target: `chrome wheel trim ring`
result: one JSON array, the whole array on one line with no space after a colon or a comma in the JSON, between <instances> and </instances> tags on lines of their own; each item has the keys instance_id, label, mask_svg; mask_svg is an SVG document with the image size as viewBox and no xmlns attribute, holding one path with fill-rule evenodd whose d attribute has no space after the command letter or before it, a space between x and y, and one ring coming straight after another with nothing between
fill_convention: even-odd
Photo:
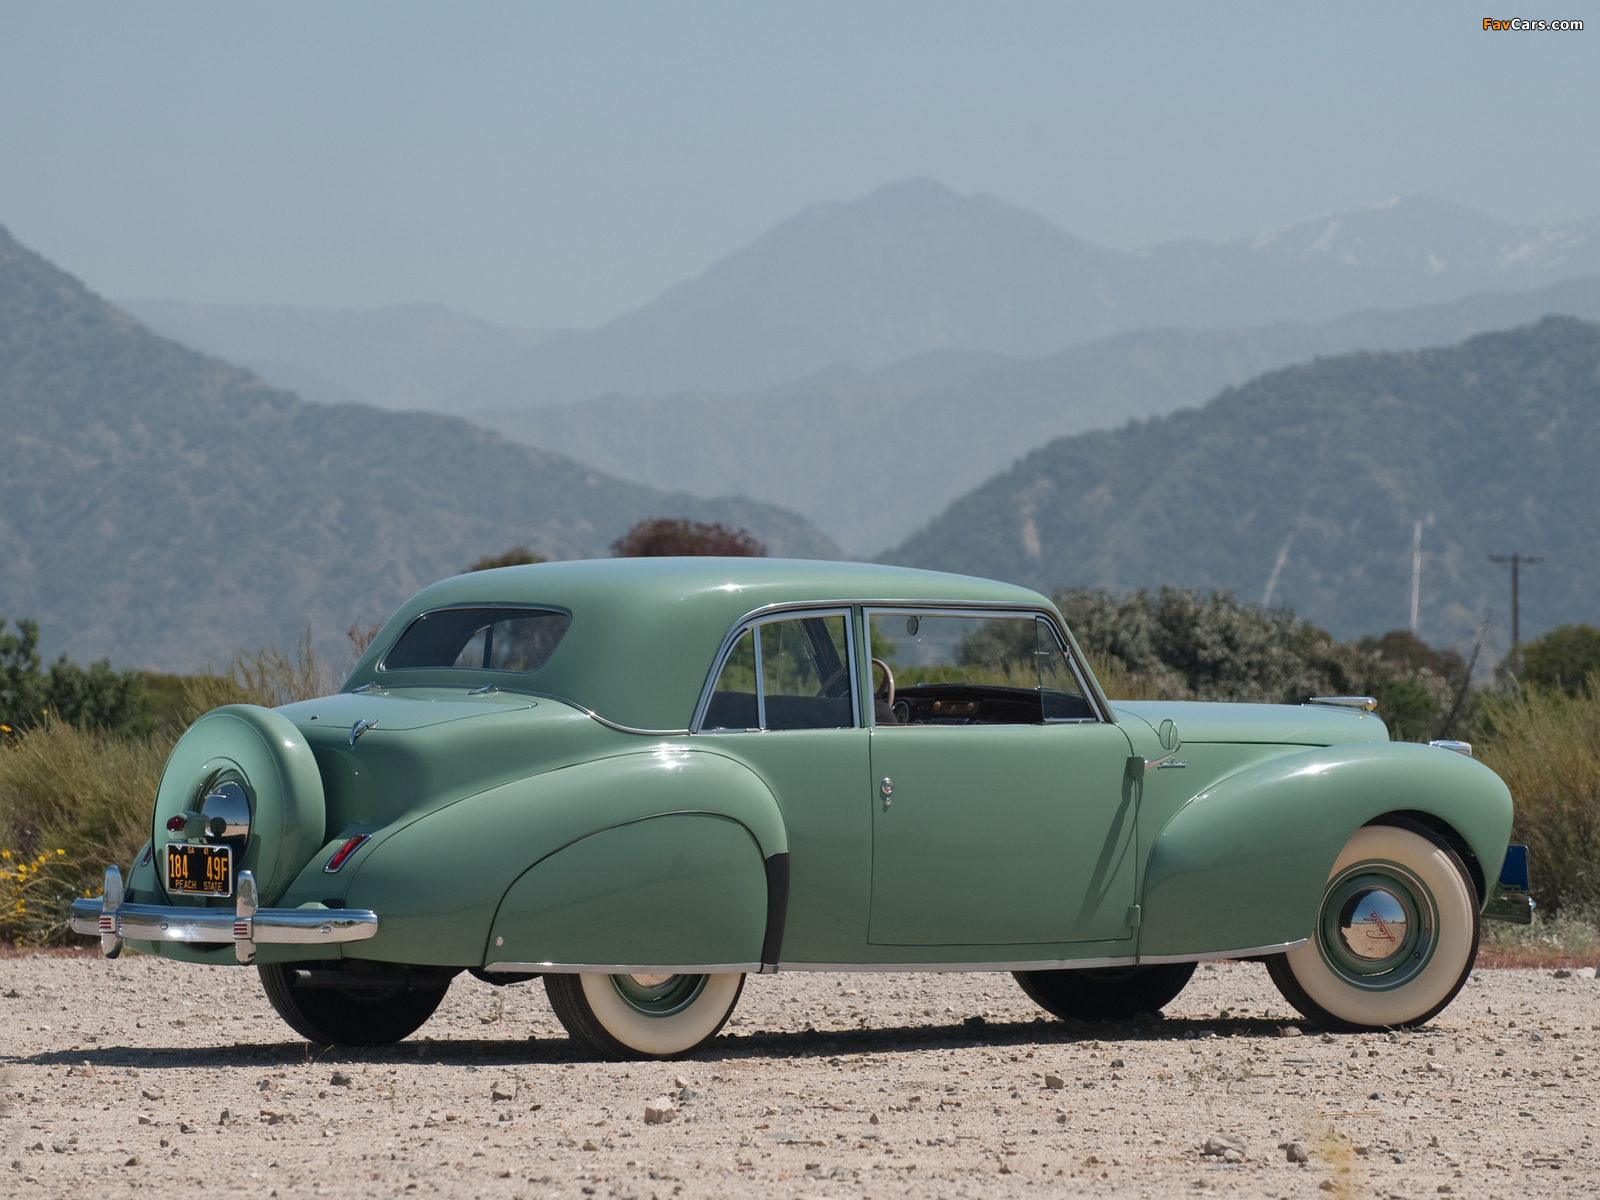
<instances>
[{"instance_id":1,"label":"chrome wheel trim ring","mask_svg":"<svg viewBox=\"0 0 1600 1200\"><path fill-rule=\"evenodd\" d=\"M611 975L610 979L617 994L630 1009L648 1017L665 1018L682 1012L693 1004L704 991L709 975L673 974L666 975L641 974L637 975Z\"/></svg>"},{"instance_id":2,"label":"chrome wheel trim ring","mask_svg":"<svg viewBox=\"0 0 1600 1200\"><path fill-rule=\"evenodd\" d=\"M1438 941L1437 906L1429 889L1415 874L1396 862L1379 860L1353 863L1329 883L1319 915L1317 945L1322 960L1344 982L1365 990L1382 991L1403 986L1426 969Z\"/></svg>"}]
</instances>

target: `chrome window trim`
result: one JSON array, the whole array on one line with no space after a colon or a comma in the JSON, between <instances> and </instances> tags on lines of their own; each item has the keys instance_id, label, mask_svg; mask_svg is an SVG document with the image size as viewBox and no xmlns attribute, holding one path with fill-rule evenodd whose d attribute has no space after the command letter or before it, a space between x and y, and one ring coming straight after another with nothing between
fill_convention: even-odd
<instances>
[{"instance_id":1,"label":"chrome window trim","mask_svg":"<svg viewBox=\"0 0 1600 1200\"><path fill-rule=\"evenodd\" d=\"M532 676L543 666L527 673L480 667L429 667L393 668L386 666L387 657L416 623L436 613L477 609L492 609L509 612L516 611L563 615L568 619L568 629L574 619L572 611L560 606L529 604L499 604L491 602L475 602L439 606L417 614L400 632L384 651L382 656L373 668L375 673L433 670L449 670L472 671L487 674Z\"/></svg>"},{"instance_id":2,"label":"chrome window trim","mask_svg":"<svg viewBox=\"0 0 1600 1200\"><path fill-rule=\"evenodd\" d=\"M942 604L935 602L908 601L904 602L867 602L862 604L864 632L870 646L871 629L870 622L873 615L917 615L933 611L943 616L961 616L983 619L1008 613L1024 615L1045 621L1050 628L1090 706L1098 715L1093 718L1061 718L1045 720L1046 725L1075 724L1116 724L1110 704L1082 667L1078 651L1060 619L1052 610L1038 606L997 603L979 604Z\"/></svg>"},{"instance_id":3,"label":"chrome window trim","mask_svg":"<svg viewBox=\"0 0 1600 1200\"><path fill-rule=\"evenodd\" d=\"M719 678L728 658L745 632L774 621L812 617L840 616L845 623L846 641L845 664L850 671L851 728L864 728L865 724L861 709L855 607L851 602L799 602L765 606L744 615L733 625L720 646L696 707L690 729L681 732L698 734L797 731L771 731L766 729L764 683L759 632L752 637L756 676L758 729L704 729L703 723Z\"/></svg>"}]
</instances>

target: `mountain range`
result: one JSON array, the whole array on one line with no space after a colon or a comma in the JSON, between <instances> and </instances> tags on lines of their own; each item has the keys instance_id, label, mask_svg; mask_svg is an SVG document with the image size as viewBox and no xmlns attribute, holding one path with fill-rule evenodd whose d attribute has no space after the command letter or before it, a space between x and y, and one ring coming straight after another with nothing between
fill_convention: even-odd
<instances>
[{"instance_id":1,"label":"mountain range","mask_svg":"<svg viewBox=\"0 0 1600 1200\"><path fill-rule=\"evenodd\" d=\"M528 444L566 453L625 478L702 495L740 493L796 509L855 555L869 556L898 543L959 496L1050 439L1194 406L1269 369L1359 349L1411 349L1453 343L1476 333L1518 326L1552 313L1600 320L1600 278L1566 280L1532 292L1484 294L1415 309L1366 310L1318 324L1284 323L1226 330L1162 328L1112 335L1031 362L971 351L931 351L872 372L838 366L796 383L747 394L686 393L662 398L613 396L569 405L472 413L470 418Z\"/></svg>"},{"instance_id":2,"label":"mountain range","mask_svg":"<svg viewBox=\"0 0 1600 1200\"><path fill-rule=\"evenodd\" d=\"M485 555L525 543L551 559L602 555L618 534L645 516L687 517L747 527L776 554L833 558L838 549L804 519L775 507L737 497L709 500L664 492L606 475L565 456L527 448L453 417L307 402L238 368L165 340L0 230L0 614L39 619L46 652L174 671L195 669L267 642L290 646L309 624L320 649L344 658L343 632L353 621L382 618L415 590Z\"/></svg>"},{"instance_id":3,"label":"mountain range","mask_svg":"<svg viewBox=\"0 0 1600 1200\"><path fill-rule=\"evenodd\" d=\"M1507 568L1487 561L1490 554L1544 555L1522 575L1522 633L1528 638L1556 624L1595 620L1600 575L1600 324L1549 316L1525 328L1481 335L1450 347L1398 353L1354 353L1269 372L1194 409L1051 441L956 501L886 557L888 561L1012 580L1039 587L1090 586L1119 590L1162 585L1231 589L1248 601L1285 604L1341 639L1408 625L1414 522L1423 521L1419 635L1431 643L1472 646L1475 628L1494 615L1490 652L1504 652L1509 640Z\"/></svg>"},{"instance_id":4,"label":"mountain range","mask_svg":"<svg viewBox=\"0 0 1600 1200\"><path fill-rule=\"evenodd\" d=\"M858 199L811 206L642 306L590 331L518 331L423 305L355 314L133 300L125 305L160 334L259 371L267 381L316 397L452 412L522 409L617 394L658 396L687 391L754 393L838 366L871 371L936 349L1036 358L1118 333L1164 326L1209 329L1287 322L1320 323L1355 310L1435 304L1480 292L1539 289L1561 278L1600 274L1600 218L1541 228L1519 228L1424 194L1297 222L1277 230L1219 241L1184 240L1128 252L1096 246L1034 213L984 195L962 195L925 178L892 184Z\"/></svg>"}]
</instances>

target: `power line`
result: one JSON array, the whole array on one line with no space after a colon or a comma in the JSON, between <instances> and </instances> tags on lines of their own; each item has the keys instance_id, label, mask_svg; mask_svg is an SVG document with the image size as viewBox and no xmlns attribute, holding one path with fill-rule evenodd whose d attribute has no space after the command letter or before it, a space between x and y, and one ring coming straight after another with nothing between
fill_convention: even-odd
<instances>
[{"instance_id":1,"label":"power line","mask_svg":"<svg viewBox=\"0 0 1600 1200\"><path fill-rule=\"evenodd\" d=\"M1544 561L1544 557L1517 553L1506 555L1489 555L1488 560L1494 563L1509 563L1511 568L1512 632L1511 648L1509 658L1515 661L1520 641L1519 580L1520 565L1535 565Z\"/></svg>"}]
</instances>

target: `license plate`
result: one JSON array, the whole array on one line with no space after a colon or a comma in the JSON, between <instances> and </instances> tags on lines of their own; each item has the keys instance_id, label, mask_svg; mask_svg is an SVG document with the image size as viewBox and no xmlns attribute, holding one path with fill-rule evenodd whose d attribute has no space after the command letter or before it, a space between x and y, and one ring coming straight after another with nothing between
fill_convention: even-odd
<instances>
[{"instance_id":1,"label":"license plate","mask_svg":"<svg viewBox=\"0 0 1600 1200\"><path fill-rule=\"evenodd\" d=\"M227 897L233 892L232 847L177 843L169 843L167 847L168 863L168 890L174 892Z\"/></svg>"}]
</instances>

